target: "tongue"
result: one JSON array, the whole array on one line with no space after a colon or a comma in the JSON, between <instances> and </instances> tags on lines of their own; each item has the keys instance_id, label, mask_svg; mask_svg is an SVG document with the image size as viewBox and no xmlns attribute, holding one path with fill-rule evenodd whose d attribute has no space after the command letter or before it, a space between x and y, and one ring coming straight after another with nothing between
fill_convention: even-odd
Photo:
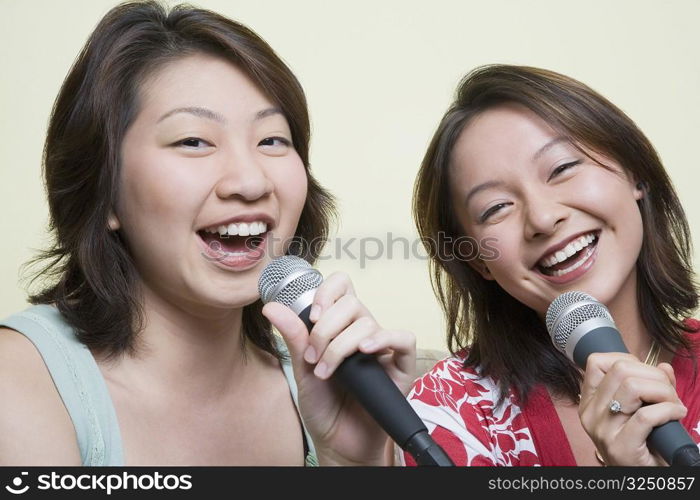
<instances>
[{"instance_id":1,"label":"tongue","mask_svg":"<svg viewBox=\"0 0 700 500\"><path fill-rule=\"evenodd\" d=\"M240 252L249 251L254 248L253 241L253 237L231 236L221 236L217 233L200 232L199 234L206 243L213 248L216 248L228 252Z\"/></svg>"}]
</instances>

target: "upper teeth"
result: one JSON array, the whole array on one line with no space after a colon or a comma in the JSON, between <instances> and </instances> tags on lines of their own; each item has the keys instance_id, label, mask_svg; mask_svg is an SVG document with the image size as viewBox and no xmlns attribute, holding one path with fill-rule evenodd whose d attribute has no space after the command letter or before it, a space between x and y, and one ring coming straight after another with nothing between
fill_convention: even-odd
<instances>
[{"instance_id":1,"label":"upper teeth","mask_svg":"<svg viewBox=\"0 0 700 500\"><path fill-rule=\"evenodd\" d=\"M227 225L223 225L215 227L206 228L205 231L211 233L219 233L222 237L223 235L236 236L247 236L251 235L254 236L267 232L267 223L263 222L255 222L243 223L232 223Z\"/></svg>"},{"instance_id":2,"label":"upper teeth","mask_svg":"<svg viewBox=\"0 0 700 500\"><path fill-rule=\"evenodd\" d=\"M562 262L593 242L596 238L595 233L590 233L580 237L566 245L563 249L557 251L553 254L540 260L540 264L544 267L550 267L558 263Z\"/></svg>"}]
</instances>

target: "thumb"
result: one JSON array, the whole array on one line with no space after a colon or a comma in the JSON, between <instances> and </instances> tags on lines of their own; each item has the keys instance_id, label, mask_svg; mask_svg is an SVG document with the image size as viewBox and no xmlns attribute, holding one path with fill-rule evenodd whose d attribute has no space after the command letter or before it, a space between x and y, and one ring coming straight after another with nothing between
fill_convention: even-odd
<instances>
[{"instance_id":1,"label":"thumb","mask_svg":"<svg viewBox=\"0 0 700 500\"><path fill-rule=\"evenodd\" d=\"M265 305L262 310L263 314L281 334L286 344L290 354L292 363L294 367L303 367L306 365L303 356L309 344L308 338L309 334L305 325L293 311L284 305L274 302L270 302Z\"/></svg>"}]
</instances>

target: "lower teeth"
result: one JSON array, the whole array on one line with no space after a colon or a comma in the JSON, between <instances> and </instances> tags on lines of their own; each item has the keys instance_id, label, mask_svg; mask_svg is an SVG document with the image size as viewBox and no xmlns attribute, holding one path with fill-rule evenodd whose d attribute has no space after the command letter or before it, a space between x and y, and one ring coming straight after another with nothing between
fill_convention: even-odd
<instances>
[{"instance_id":1,"label":"lower teeth","mask_svg":"<svg viewBox=\"0 0 700 500\"><path fill-rule=\"evenodd\" d=\"M239 256L247 254L258 249L264 239L264 233L260 235L243 236L217 235L218 237L208 243L209 247L216 251L221 255L232 256ZM232 251L227 250L224 246L224 242L230 238L243 238L243 248Z\"/></svg>"}]
</instances>

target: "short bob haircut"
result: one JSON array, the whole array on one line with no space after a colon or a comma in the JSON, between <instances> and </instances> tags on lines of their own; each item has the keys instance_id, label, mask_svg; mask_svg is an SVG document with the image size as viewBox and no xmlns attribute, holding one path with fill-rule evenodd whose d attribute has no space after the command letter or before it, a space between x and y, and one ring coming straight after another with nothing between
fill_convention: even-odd
<instances>
[{"instance_id":1,"label":"short bob haircut","mask_svg":"<svg viewBox=\"0 0 700 500\"><path fill-rule=\"evenodd\" d=\"M53 108L44 149L44 176L50 214L49 228L54 238L53 245L30 261L29 266L40 265L41 269L32 273L31 285L39 278L50 278L41 291L30 296L31 303L54 303L86 346L107 357L135 351L135 340L144 325L139 289L140 280L120 233L108 230L107 216L119 197L120 147L126 131L139 112L140 84L165 64L200 52L227 60L246 73L282 111L290 127L294 146L307 170L308 193L295 234L295 241L325 241L334 212L333 198L315 180L309 170L310 125L306 100L302 87L290 70L265 41L247 27L213 12L185 5L174 6L170 11L157 1L124 2L109 11L94 30L65 79ZM243 310L244 345L247 340L279 358L269 322L261 314L262 302L258 300ZM313 262L318 256L318 248L311 248L307 258Z\"/></svg>"},{"instance_id":2,"label":"short bob haircut","mask_svg":"<svg viewBox=\"0 0 700 500\"><path fill-rule=\"evenodd\" d=\"M698 304L698 294L691 267L691 237L686 217L671 182L650 142L630 119L612 103L582 83L561 74L537 68L506 65L489 65L477 68L465 76L458 87L455 100L442 119L424 157L414 188L413 213L419 233L428 248L432 285L446 315L448 345L452 353L469 346L465 366L480 366L484 375L497 379L503 399L511 389L524 401L535 384L542 383L576 402L581 380L580 374L574 365L554 348L543 322L534 311L512 297L495 282L484 279L469 265L455 256L451 250L438 242L446 240L441 234L455 238L465 235L455 216L448 175L454 146L461 132L474 117L492 108L515 102L533 111L584 153L586 149L618 162L646 193L638 203L643 223L644 239L636 267L638 279L637 297L643 321L651 336L666 348L689 347L684 319L691 316Z\"/></svg>"}]
</instances>

